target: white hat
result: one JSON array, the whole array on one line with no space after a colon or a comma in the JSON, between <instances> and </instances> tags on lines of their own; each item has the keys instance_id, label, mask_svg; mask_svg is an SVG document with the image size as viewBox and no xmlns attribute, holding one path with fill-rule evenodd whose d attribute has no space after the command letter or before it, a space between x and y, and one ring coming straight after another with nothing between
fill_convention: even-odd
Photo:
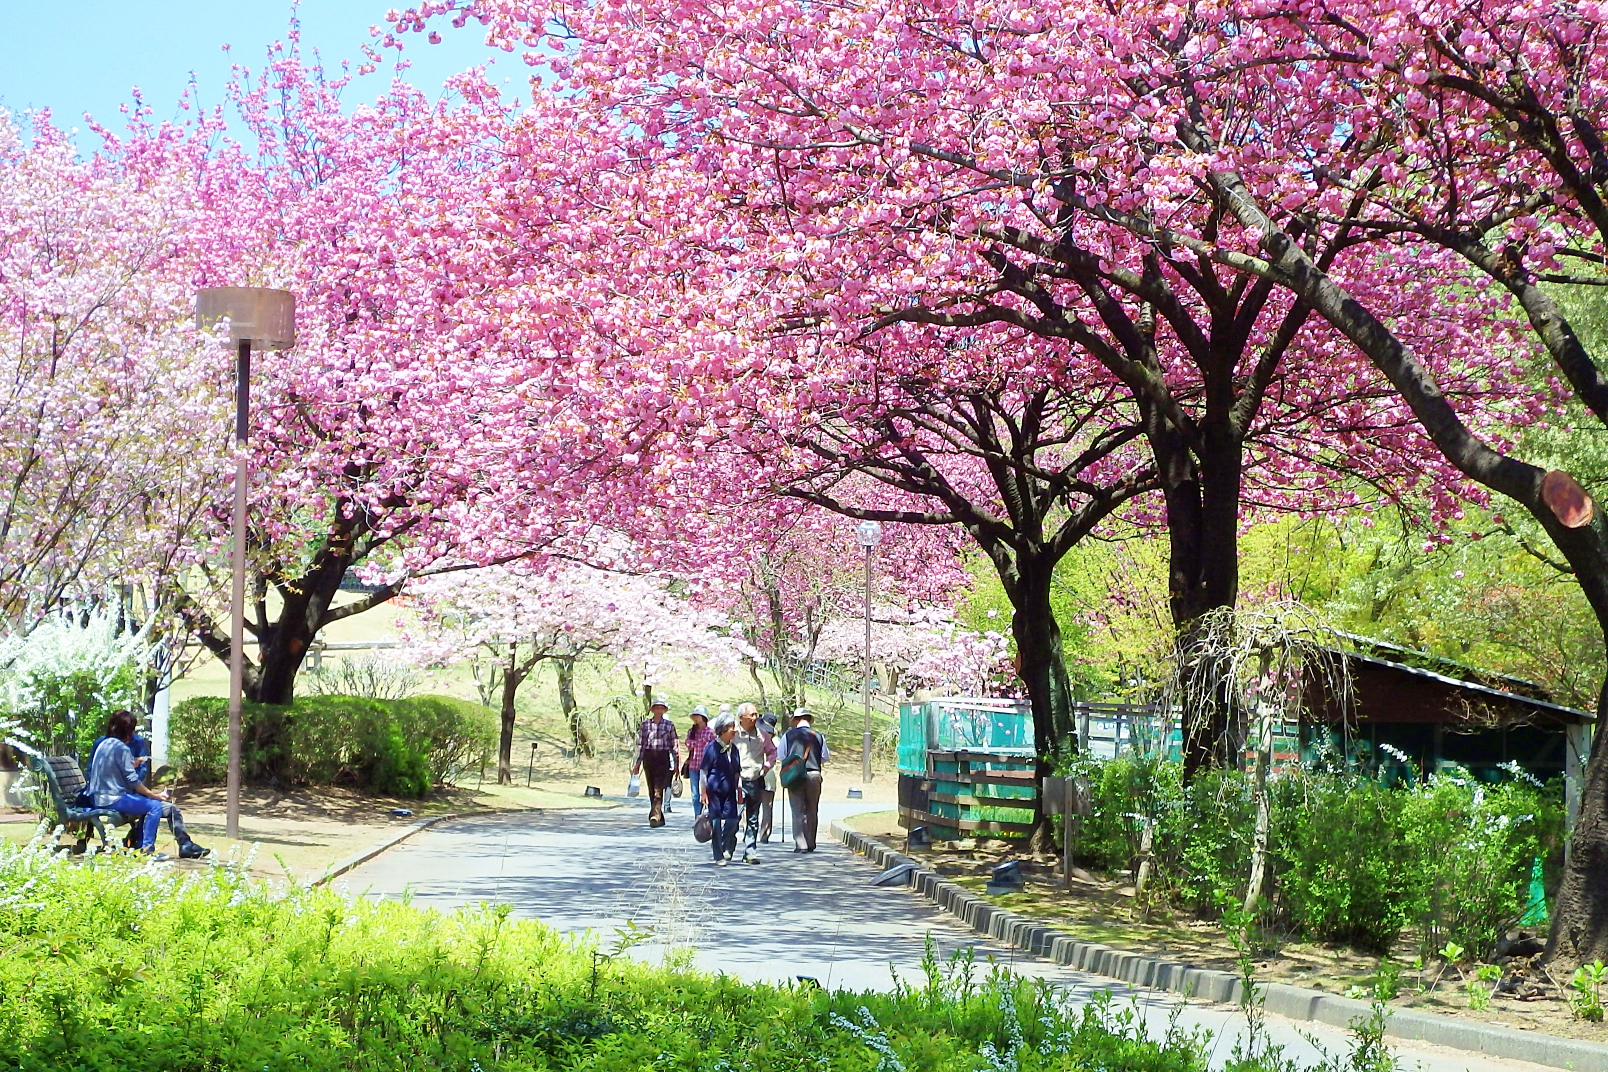
<instances>
[{"instance_id":1,"label":"white hat","mask_svg":"<svg viewBox=\"0 0 1608 1072\"><path fill-rule=\"evenodd\" d=\"M792 717L793 721L806 720L813 721L813 715L806 707L798 707L793 713Z\"/></svg>"}]
</instances>

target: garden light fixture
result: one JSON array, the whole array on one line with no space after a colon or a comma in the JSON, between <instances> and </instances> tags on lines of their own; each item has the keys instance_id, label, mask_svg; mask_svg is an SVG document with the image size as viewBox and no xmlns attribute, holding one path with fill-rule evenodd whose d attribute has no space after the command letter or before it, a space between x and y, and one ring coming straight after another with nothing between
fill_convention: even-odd
<instances>
[{"instance_id":1,"label":"garden light fixture","mask_svg":"<svg viewBox=\"0 0 1608 1072\"><path fill-rule=\"evenodd\" d=\"M226 834L231 838L239 838L241 733L244 660L244 603L248 474L249 390L251 351L281 350L295 344L295 300L290 291L247 287L218 287L199 291L196 304L197 329L213 333L227 320L230 340L237 348L236 381L236 464L233 524L233 577L231 601L231 636Z\"/></svg>"},{"instance_id":2,"label":"garden light fixture","mask_svg":"<svg viewBox=\"0 0 1608 1072\"><path fill-rule=\"evenodd\" d=\"M882 526L874 520L864 520L855 528L856 537L865 551L865 640L862 685L864 704L864 723L862 759L862 783L868 783L871 779L871 751L872 747L870 686L871 670L871 602L872 554L882 537Z\"/></svg>"}]
</instances>

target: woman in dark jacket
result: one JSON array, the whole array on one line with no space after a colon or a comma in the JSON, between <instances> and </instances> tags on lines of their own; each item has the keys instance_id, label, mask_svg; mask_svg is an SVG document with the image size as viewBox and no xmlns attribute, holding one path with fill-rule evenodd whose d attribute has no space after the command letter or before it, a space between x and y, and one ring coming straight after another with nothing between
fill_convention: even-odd
<instances>
[{"instance_id":1,"label":"woman in dark jacket","mask_svg":"<svg viewBox=\"0 0 1608 1072\"><path fill-rule=\"evenodd\" d=\"M706 746L701 759L701 798L712 825L711 846L717 866L727 866L735 853L740 795L740 754L734 744L737 731L735 719L729 714L720 714L713 723L714 739Z\"/></svg>"}]
</instances>

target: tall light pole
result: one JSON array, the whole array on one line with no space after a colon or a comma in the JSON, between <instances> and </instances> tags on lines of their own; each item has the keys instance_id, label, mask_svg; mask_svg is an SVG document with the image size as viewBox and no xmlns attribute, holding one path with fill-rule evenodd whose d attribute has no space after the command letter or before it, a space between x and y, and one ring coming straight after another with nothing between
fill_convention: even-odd
<instances>
[{"instance_id":1,"label":"tall light pole","mask_svg":"<svg viewBox=\"0 0 1608 1072\"><path fill-rule=\"evenodd\" d=\"M244 654L244 609L248 475L249 387L252 350L281 350L294 344L295 297L288 291L264 288L224 287L200 290L196 305L197 328L213 332L223 320L229 321L229 341L237 347L236 382L236 464L233 521L233 577L231 601L231 636L226 834L231 838L239 838L240 775Z\"/></svg>"},{"instance_id":2,"label":"tall light pole","mask_svg":"<svg viewBox=\"0 0 1608 1072\"><path fill-rule=\"evenodd\" d=\"M862 774L862 783L868 783L871 779L871 753L872 747L870 690L871 668L871 603L872 555L882 536L881 526L875 521L865 520L856 527L856 535L865 552L865 641L862 685L864 704L864 720Z\"/></svg>"}]
</instances>

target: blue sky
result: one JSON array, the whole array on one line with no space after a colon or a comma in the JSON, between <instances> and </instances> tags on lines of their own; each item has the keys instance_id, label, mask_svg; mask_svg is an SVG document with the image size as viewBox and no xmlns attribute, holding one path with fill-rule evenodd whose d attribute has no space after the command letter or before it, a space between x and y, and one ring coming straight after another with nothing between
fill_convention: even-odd
<instances>
[{"instance_id":1,"label":"blue sky","mask_svg":"<svg viewBox=\"0 0 1608 1072\"><path fill-rule=\"evenodd\" d=\"M260 71L268 42L285 37L292 9L286 0L0 0L0 106L16 115L30 108L50 107L59 127L81 127L85 111L117 130L122 124L117 108L130 99L131 87L138 86L159 120L179 115L175 102L194 73L202 104L222 103L231 61ZM335 68L341 58L359 59L369 31L398 0L303 0L299 9L304 50L318 49L327 67ZM422 35L410 35L405 55L415 63L406 78L416 85L437 91L445 77L493 57L474 22L458 32L443 24L443 44L431 46ZM509 80L522 95L529 70L516 57L497 53L492 76ZM348 91L347 100L372 99L384 89L389 77L384 67Z\"/></svg>"}]
</instances>

